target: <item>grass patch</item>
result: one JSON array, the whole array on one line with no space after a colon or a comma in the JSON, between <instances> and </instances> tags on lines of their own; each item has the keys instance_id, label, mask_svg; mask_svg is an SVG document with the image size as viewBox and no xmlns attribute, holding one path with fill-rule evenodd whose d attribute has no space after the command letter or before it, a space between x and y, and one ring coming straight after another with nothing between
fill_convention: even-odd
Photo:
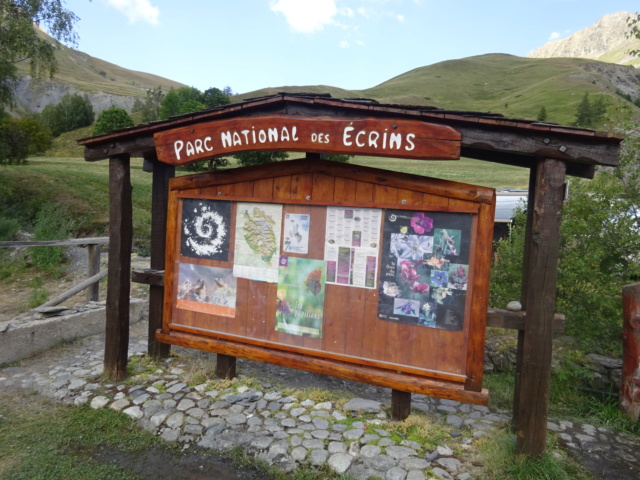
<instances>
[{"instance_id":1,"label":"grass patch","mask_svg":"<svg viewBox=\"0 0 640 480\"><path fill-rule=\"evenodd\" d=\"M431 450L442 444L447 440L451 440L450 430L443 424L425 415L419 414L412 414L404 420L399 422L387 424L387 429L392 435L392 439L398 443L405 439L419 443L423 448Z\"/></svg>"},{"instance_id":2,"label":"grass patch","mask_svg":"<svg viewBox=\"0 0 640 480\"><path fill-rule=\"evenodd\" d=\"M61 406L35 396L2 393L0 397L0 477L7 480L50 480L54 479L121 480L137 479L141 477L112 464L102 464L93 460L93 456L100 448L111 447L130 452L139 452L159 445L159 441L153 436L138 429L128 417L109 410L93 410L87 407L79 408Z\"/></svg>"},{"instance_id":3,"label":"grass patch","mask_svg":"<svg viewBox=\"0 0 640 480\"><path fill-rule=\"evenodd\" d=\"M551 436L547 451L538 457L516 456L515 445L515 435L505 432L497 432L490 438L486 438L478 442L480 450L479 461L484 465L483 478L498 480L592 480L591 475L571 459L556 449Z\"/></svg>"},{"instance_id":4,"label":"grass patch","mask_svg":"<svg viewBox=\"0 0 640 480\"><path fill-rule=\"evenodd\" d=\"M591 394L580 390L580 381L578 376L561 368L552 373L550 389L549 418L559 418L593 425L597 427L605 427L618 432L640 435L640 422L633 422L624 415L621 411L616 397ZM513 406L513 396L515 380L515 371L484 374L483 386L489 390L489 408L511 411Z\"/></svg>"}]
</instances>

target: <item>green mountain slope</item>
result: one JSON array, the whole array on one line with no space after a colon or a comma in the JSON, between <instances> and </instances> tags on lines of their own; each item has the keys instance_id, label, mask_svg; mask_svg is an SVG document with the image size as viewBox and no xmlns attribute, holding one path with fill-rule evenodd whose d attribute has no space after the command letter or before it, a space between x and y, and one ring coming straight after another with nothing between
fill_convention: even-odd
<instances>
[{"instance_id":1,"label":"green mountain slope","mask_svg":"<svg viewBox=\"0 0 640 480\"><path fill-rule=\"evenodd\" d=\"M409 71L372 88L358 91L350 91L325 87L282 87L259 90L238 96L238 100L280 92L301 93L329 93L337 97L358 97L374 99L384 103L426 105L455 110L501 113L508 117L535 119L542 106L546 108L549 121L568 125L574 121L576 109L585 92L594 95L605 94L613 100L617 97L616 91L621 90L635 99L640 95L640 72L631 67L609 64L592 60L569 58L533 59L501 54L488 54L463 59L447 61Z\"/></svg>"}]
</instances>

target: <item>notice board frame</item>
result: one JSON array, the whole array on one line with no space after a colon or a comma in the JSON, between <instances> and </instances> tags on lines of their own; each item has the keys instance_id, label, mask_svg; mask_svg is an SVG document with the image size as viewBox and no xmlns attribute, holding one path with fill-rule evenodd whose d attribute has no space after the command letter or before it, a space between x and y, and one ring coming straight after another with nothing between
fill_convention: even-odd
<instances>
[{"instance_id":1,"label":"notice board frame","mask_svg":"<svg viewBox=\"0 0 640 480\"><path fill-rule=\"evenodd\" d=\"M167 236L164 319L156 338L162 342L331 375L399 390L478 404L487 404L487 391L481 388L495 194L493 189L442 180L314 159L303 159L281 163L173 178L170 182ZM284 212L312 212L312 226L325 216L327 207L372 208L384 211L433 212L442 216L451 213L470 216L470 228L467 293L462 330L456 331L413 325L402 325L378 318L378 298L382 286L371 289L326 284L324 328L321 348L311 340L302 337L282 343L282 334L274 340L270 323L278 304L278 284L238 278L236 307L232 317L200 312L184 311L177 306L179 266L184 263L205 265L214 268L230 268L233 263L234 238L230 238L230 260L193 260L180 255L180 241L182 233L182 203L185 199L230 202L232 208L230 232L233 237L235 229L234 215L238 205L247 202L283 206ZM348 338L358 338L362 349L368 348L378 354L355 354L346 344ZM318 230L313 234L316 243L308 257L319 259ZM239 333L233 329L243 322L246 328ZM382 250L378 259L378 270L382 269ZM277 254L283 249L281 239ZM378 271L377 283L382 279Z\"/></svg>"}]
</instances>

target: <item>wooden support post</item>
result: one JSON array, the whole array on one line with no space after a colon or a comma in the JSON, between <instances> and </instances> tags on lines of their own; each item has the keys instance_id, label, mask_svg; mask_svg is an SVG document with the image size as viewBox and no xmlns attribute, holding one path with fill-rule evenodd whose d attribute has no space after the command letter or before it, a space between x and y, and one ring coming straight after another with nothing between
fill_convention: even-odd
<instances>
[{"instance_id":1,"label":"wooden support post","mask_svg":"<svg viewBox=\"0 0 640 480\"><path fill-rule=\"evenodd\" d=\"M88 251L88 278L92 277L100 272L100 266L101 246L94 244L87 245ZM86 290L86 298L87 302L95 301L99 301L99 282L96 282Z\"/></svg>"},{"instance_id":2,"label":"wooden support post","mask_svg":"<svg viewBox=\"0 0 640 480\"><path fill-rule=\"evenodd\" d=\"M624 413L636 423L640 418L640 282L632 285L628 285L622 288L623 302L623 373L620 394L620 406Z\"/></svg>"},{"instance_id":3,"label":"wooden support post","mask_svg":"<svg viewBox=\"0 0 640 480\"><path fill-rule=\"evenodd\" d=\"M166 229L167 222L168 192L169 179L175 176L175 167L158 161L154 151L152 155L145 156L145 160L151 161L153 166L152 203L151 248L151 254L150 265L151 269L161 271L165 270ZM165 358L169 356L171 345L158 342L155 335L157 330L162 327L163 315L164 285L151 285L149 299L148 346L148 354L155 358Z\"/></svg>"},{"instance_id":4,"label":"wooden support post","mask_svg":"<svg viewBox=\"0 0 640 480\"><path fill-rule=\"evenodd\" d=\"M397 421L401 421L405 419L410 415L411 407L411 393L392 389L391 404L391 416L392 420Z\"/></svg>"},{"instance_id":5,"label":"wooden support post","mask_svg":"<svg viewBox=\"0 0 640 480\"><path fill-rule=\"evenodd\" d=\"M561 215L564 192L566 166L563 161L552 159L541 159L537 165L535 196L529 199L533 204L526 270L525 292L523 296L527 312L522 344L520 387L517 409L517 438L516 451L521 454L540 455L546 448L546 439L552 352L552 338L556 296L557 268L559 253Z\"/></svg>"},{"instance_id":6,"label":"wooden support post","mask_svg":"<svg viewBox=\"0 0 640 480\"><path fill-rule=\"evenodd\" d=\"M106 329L104 367L104 372L112 379L118 381L125 377L127 364L129 335L130 280L132 237L132 189L130 179L130 155L124 154L109 158L110 235L108 269L108 281L106 315Z\"/></svg>"},{"instance_id":7,"label":"wooden support post","mask_svg":"<svg viewBox=\"0 0 640 480\"><path fill-rule=\"evenodd\" d=\"M523 258L522 285L521 286L521 304L524 311L526 311L526 293L528 289L529 276L528 271L532 229L534 200L536 195L537 169L537 164L530 169L527 208L527 215L525 229L525 234ZM524 338L524 327L518 330L517 339L514 391L512 421L512 431L516 432L518 429L521 383L523 346Z\"/></svg>"},{"instance_id":8,"label":"wooden support post","mask_svg":"<svg viewBox=\"0 0 640 480\"><path fill-rule=\"evenodd\" d=\"M218 353L217 356L216 369L215 373L217 378L221 378L230 379L235 378L236 374L236 358L237 357Z\"/></svg>"}]
</instances>

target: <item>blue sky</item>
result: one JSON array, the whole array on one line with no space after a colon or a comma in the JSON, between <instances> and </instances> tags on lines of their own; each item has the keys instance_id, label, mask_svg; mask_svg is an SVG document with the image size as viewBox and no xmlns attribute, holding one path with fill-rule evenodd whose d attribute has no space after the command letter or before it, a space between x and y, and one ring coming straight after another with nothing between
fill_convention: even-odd
<instances>
[{"instance_id":1,"label":"blue sky","mask_svg":"<svg viewBox=\"0 0 640 480\"><path fill-rule=\"evenodd\" d=\"M292 85L328 85L349 89L363 89L372 87L412 69L448 60L490 53L505 53L522 56L551 40L565 37L594 23L605 14L621 11L638 12L640 8L637 0L319 0L67 0L65 5L81 18L75 28L79 35L79 50L123 67L159 75L201 89L230 86L234 93L243 93L265 87Z\"/></svg>"}]
</instances>

